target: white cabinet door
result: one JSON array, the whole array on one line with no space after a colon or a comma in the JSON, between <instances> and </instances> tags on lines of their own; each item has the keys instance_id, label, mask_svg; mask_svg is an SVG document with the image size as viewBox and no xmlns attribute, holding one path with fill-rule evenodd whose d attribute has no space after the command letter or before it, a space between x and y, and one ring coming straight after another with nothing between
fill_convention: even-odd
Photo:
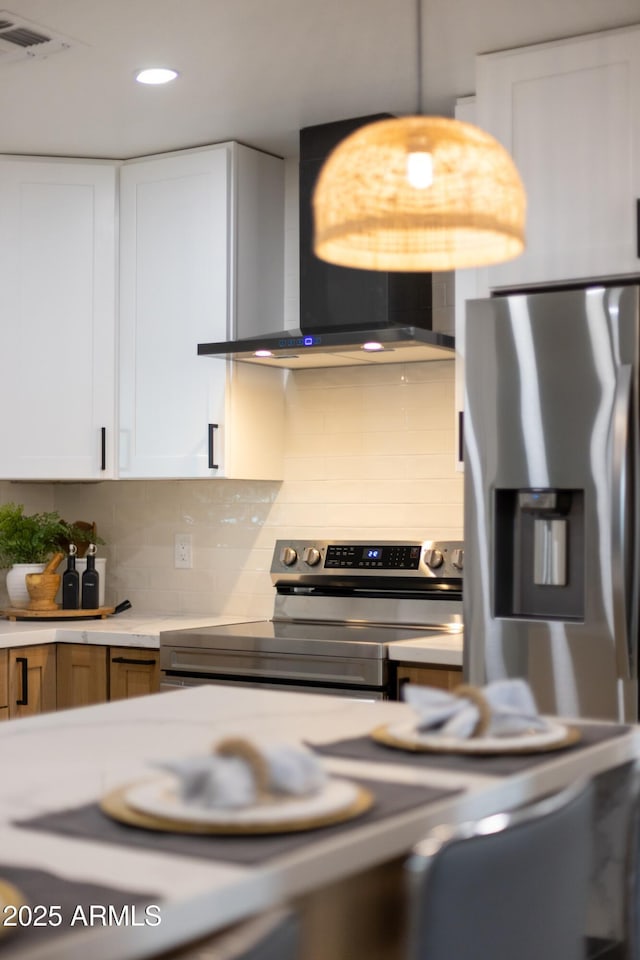
<instances>
[{"instance_id":1,"label":"white cabinet door","mask_svg":"<svg viewBox=\"0 0 640 960\"><path fill-rule=\"evenodd\" d=\"M0 162L0 350L2 357L0 403L3 413L0 477L17 479L75 479L114 477L115 353L115 165L100 162L1 157Z\"/></svg>"},{"instance_id":2,"label":"white cabinet door","mask_svg":"<svg viewBox=\"0 0 640 960\"><path fill-rule=\"evenodd\" d=\"M283 371L234 372L225 361L197 356L197 343L234 337L239 307L250 313L260 276L245 269L248 259L243 250L239 227L244 227L252 261L257 259L249 199L237 166L240 149L235 143L219 145L124 163L120 171L120 477L210 478L214 476L279 479L282 470L281 435L272 448L278 456L259 460L260 434L267 440L283 429ZM252 417L243 417L242 383L258 390ZM282 230L264 238L275 248L284 241ZM275 158L267 157L270 168Z\"/></svg>"},{"instance_id":3,"label":"white cabinet door","mask_svg":"<svg viewBox=\"0 0 640 960\"><path fill-rule=\"evenodd\" d=\"M146 477L209 476L209 426L224 418L225 364L207 365L197 357L197 340L227 336L228 323L229 223L228 199L230 153L224 146L217 149L124 164L120 172L120 476Z\"/></svg>"},{"instance_id":4,"label":"white cabinet door","mask_svg":"<svg viewBox=\"0 0 640 960\"><path fill-rule=\"evenodd\" d=\"M477 90L478 124L496 136L511 153L523 179L527 195L527 247L518 259L488 270L491 288L587 277L634 274L639 271L636 200L640 195L640 28L634 27L482 56L477 60Z\"/></svg>"}]
</instances>

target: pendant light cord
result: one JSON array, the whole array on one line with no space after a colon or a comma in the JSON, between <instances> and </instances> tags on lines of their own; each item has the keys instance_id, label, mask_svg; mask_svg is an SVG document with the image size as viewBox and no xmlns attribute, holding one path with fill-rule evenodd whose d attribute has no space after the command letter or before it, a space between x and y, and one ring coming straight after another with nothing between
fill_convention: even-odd
<instances>
[{"instance_id":1,"label":"pendant light cord","mask_svg":"<svg viewBox=\"0 0 640 960\"><path fill-rule=\"evenodd\" d=\"M417 52L416 64L417 72L417 115L422 115L424 111L423 108L423 97L422 82L423 66L422 43L422 4L421 0L416 0L416 20Z\"/></svg>"}]
</instances>

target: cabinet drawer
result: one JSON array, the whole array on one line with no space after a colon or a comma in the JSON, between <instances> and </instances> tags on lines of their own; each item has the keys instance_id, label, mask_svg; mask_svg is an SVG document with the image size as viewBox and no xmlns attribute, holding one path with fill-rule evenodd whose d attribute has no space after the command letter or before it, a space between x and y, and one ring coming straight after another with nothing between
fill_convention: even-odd
<instances>
[{"instance_id":1,"label":"cabinet drawer","mask_svg":"<svg viewBox=\"0 0 640 960\"><path fill-rule=\"evenodd\" d=\"M400 664L397 670L398 693L405 683L411 682L425 686L435 687L446 690L452 690L462 683L462 668L451 667L412 665L404 665Z\"/></svg>"},{"instance_id":2,"label":"cabinet drawer","mask_svg":"<svg viewBox=\"0 0 640 960\"><path fill-rule=\"evenodd\" d=\"M141 648L111 647L109 654L109 681L110 699L114 700L135 697L159 692L159 651Z\"/></svg>"}]
</instances>

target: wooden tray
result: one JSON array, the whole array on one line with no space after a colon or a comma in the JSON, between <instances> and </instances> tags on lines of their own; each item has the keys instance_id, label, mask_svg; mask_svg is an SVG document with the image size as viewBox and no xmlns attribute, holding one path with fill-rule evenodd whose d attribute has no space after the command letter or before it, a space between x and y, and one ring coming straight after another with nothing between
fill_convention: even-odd
<instances>
[{"instance_id":1,"label":"wooden tray","mask_svg":"<svg viewBox=\"0 0 640 960\"><path fill-rule=\"evenodd\" d=\"M105 618L110 614L114 613L115 607L102 607L95 609L79 609L75 610L67 609L62 609L47 611L41 611L11 607L3 610L2 615L11 621L22 620L65 620L81 618L90 619Z\"/></svg>"}]
</instances>

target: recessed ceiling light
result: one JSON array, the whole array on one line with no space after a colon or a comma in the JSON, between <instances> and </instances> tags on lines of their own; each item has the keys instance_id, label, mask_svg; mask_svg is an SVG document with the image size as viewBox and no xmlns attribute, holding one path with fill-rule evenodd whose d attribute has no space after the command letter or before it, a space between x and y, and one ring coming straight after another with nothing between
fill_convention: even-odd
<instances>
[{"instance_id":1,"label":"recessed ceiling light","mask_svg":"<svg viewBox=\"0 0 640 960\"><path fill-rule=\"evenodd\" d=\"M177 78L178 74L175 70L167 68L150 68L139 71L136 75L136 80L141 83L154 85L165 84Z\"/></svg>"}]
</instances>

